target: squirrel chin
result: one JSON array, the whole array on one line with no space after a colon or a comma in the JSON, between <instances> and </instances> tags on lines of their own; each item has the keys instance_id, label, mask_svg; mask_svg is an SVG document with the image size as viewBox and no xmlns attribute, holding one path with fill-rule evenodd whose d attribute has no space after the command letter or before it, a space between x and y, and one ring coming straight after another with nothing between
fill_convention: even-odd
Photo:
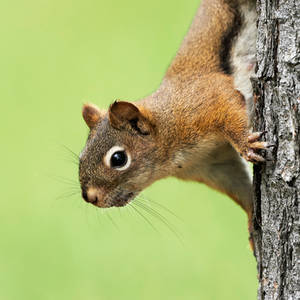
<instances>
[{"instance_id":1,"label":"squirrel chin","mask_svg":"<svg viewBox=\"0 0 300 300\"><path fill-rule=\"evenodd\" d=\"M121 207L123 207L130 203L136 196L137 194L133 192L128 192L124 193L120 193L111 199L98 199L94 202L90 202L95 206L101 208Z\"/></svg>"}]
</instances>

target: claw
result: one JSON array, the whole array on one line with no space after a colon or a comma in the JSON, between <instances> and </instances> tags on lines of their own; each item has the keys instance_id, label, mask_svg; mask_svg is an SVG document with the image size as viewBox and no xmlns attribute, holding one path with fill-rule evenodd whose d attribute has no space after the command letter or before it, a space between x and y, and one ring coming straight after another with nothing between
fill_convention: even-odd
<instances>
[{"instance_id":1,"label":"claw","mask_svg":"<svg viewBox=\"0 0 300 300\"><path fill-rule=\"evenodd\" d=\"M248 151L245 158L246 158L247 161L255 163L261 162L265 162L265 159L261 156L251 151Z\"/></svg>"},{"instance_id":2,"label":"claw","mask_svg":"<svg viewBox=\"0 0 300 300\"><path fill-rule=\"evenodd\" d=\"M251 133L248 137L248 142L251 143L256 141L268 131L264 131L262 132L257 132Z\"/></svg>"},{"instance_id":3,"label":"claw","mask_svg":"<svg viewBox=\"0 0 300 300\"><path fill-rule=\"evenodd\" d=\"M258 150L265 150L269 147L271 147L271 146L268 142L264 142L259 140L266 132L266 131L262 132L254 132L249 134L247 139L248 143L248 148L244 155L245 159L250 162L255 163L265 162L265 159L260 155L255 152Z\"/></svg>"},{"instance_id":4,"label":"claw","mask_svg":"<svg viewBox=\"0 0 300 300\"><path fill-rule=\"evenodd\" d=\"M264 150L268 148L269 146L267 142L253 142L251 143L250 143L249 147L252 149L264 149Z\"/></svg>"},{"instance_id":5,"label":"claw","mask_svg":"<svg viewBox=\"0 0 300 300\"><path fill-rule=\"evenodd\" d=\"M271 144L267 143L267 148L271 148L276 147L276 144Z\"/></svg>"}]
</instances>

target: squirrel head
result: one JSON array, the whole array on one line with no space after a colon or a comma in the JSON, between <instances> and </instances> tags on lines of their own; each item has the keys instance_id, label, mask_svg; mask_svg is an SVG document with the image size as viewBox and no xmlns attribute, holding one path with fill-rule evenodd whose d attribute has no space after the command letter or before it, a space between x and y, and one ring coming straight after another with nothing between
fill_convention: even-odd
<instances>
[{"instance_id":1,"label":"squirrel head","mask_svg":"<svg viewBox=\"0 0 300 300\"><path fill-rule=\"evenodd\" d=\"M90 130L86 145L80 155L79 170L79 177L82 191L82 195L85 200L99 207L124 206L138 194L143 189L151 184L156 180L165 176L163 171L165 159L161 158L162 156L161 150L157 145L157 140L158 136L156 130L155 125L151 119L151 114L143 108L141 108L131 103L123 101L115 101L109 108L107 112L101 110L96 106L92 104L87 104L83 106L82 114L84 119Z\"/></svg>"}]
</instances>

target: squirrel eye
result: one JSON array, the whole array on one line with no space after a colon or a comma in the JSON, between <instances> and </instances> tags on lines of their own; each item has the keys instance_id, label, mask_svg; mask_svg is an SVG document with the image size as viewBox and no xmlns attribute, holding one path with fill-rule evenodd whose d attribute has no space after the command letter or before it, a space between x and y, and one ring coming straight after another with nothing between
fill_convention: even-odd
<instances>
[{"instance_id":1,"label":"squirrel eye","mask_svg":"<svg viewBox=\"0 0 300 300\"><path fill-rule=\"evenodd\" d=\"M130 155L126 152L124 148L119 146L114 146L108 151L104 157L104 162L107 167L115 169L120 171L125 170L130 166L131 160Z\"/></svg>"},{"instance_id":2,"label":"squirrel eye","mask_svg":"<svg viewBox=\"0 0 300 300\"><path fill-rule=\"evenodd\" d=\"M112 168L119 167L123 167L126 163L128 159L125 151L116 151L111 157L110 163Z\"/></svg>"}]
</instances>

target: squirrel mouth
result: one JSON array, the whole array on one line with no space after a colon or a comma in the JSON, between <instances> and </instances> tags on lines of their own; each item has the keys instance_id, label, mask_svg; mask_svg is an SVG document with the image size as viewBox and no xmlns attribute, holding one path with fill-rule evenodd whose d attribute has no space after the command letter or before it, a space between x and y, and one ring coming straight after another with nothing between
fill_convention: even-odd
<instances>
[{"instance_id":1,"label":"squirrel mouth","mask_svg":"<svg viewBox=\"0 0 300 300\"><path fill-rule=\"evenodd\" d=\"M122 207L126 205L135 197L135 193L131 192L123 193L125 192L119 192L114 198L111 204L111 206L118 207Z\"/></svg>"}]
</instances>

